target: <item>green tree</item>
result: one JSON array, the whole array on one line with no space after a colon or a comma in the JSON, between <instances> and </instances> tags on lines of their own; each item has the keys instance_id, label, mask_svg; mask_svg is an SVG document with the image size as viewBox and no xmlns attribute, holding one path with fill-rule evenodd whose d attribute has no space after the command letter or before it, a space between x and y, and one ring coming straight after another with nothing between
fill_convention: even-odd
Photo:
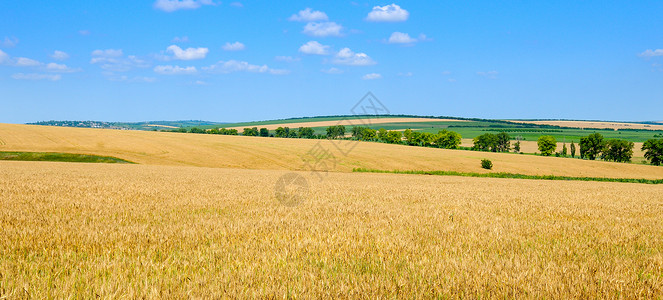
<instances>
[{"instance_id":1,"label":"green tree","mask_svg":"<svg viewBox=\"0 0 663 300\"><path fill-rule=\"evenodd\" d=\"M566 144L564 142L563 147L561 153L562 156L565 157L568 155L568 152Z\"/></svg>"},{"instance_id":2,"label":"green tree","mask_svg":"<svg viewBox=\"0 0 663 300\"><path fill-rule=\"evenodd\" d=\"M573 141L572 142L570 146L570 152L572 157L575 157L576 151L576 147Z\"/></svg>"},{"instance_id":3,"label":"green tree","mask_svg":"<svg viewBox=\"0 0 663 300\"><path fill-rule=\"evenodd\" d=\"M640 150L645 151L644 157L653 165L660 166L663 162L663 139L650 139L645 142Z\"/></svg>"},{"instance_id":4,"label":"green tree","mask_svg":"<svg viewBox=\"0 0 663 300\"><path fill-rule=\"evenodd\" d=\"M259 132L259 136L264 137L268 137L269 135L269 130L266 128L260 128Z\"/></svg>"},{"instance_id":5,"label":"green tree","mask_svg":"<svg viewBox=\"0 0 663 300\"><path fill-rule=\"evenodd\" d=\"M257 127L252 127L254 128L244 128L243 133L244 136L258 136L259 133Z\"/></svg>"},{"instance_id":6,"label":"green tree","mask_svg":"<svg viewBox=\"0 0 663 300\"><path fill-rule=\"evenodd\" d=\"M496 135L497 144L496 147L496 151L499 152L508 152L510 148L510 141L511 137L505 132L500 132L500 133Z\"/></svg>"},{"instance_id":7,"label":"green tree","mask_svg":"<svg viewBox=\"0 0 663 300\"><path fill-rule=\"evenodd\" d=\"M516 153L520 153L521 147L521 143L520 141L516 141L518 142L514 143L514 152Z\"/></svg>"},{"instance_id":8,"label":"green tree","mask_svg":"<svg viewBox=\"0 0 663 300\"><path fill-rule=\"evenodd\" d=\"M388 143L397 144L401 143L402 137L402 133L399 131L389 131L386 136L386 140L384 140Z\"/></svg>"},{"instance_id":9,"label":"green tree","mask_svg":"<svg viewBox=\"0 0 663 300\"><path fill-rule=\"evenodd\" d=\"M284 127L279 127L275 129L275 137L284 138L288 135Z\"/></svg>"},{"instance_id":10,"label":"green tree","mask_svg":"<svg viewBox=\"0 0 663 300\"><path fill-rule=\"evenodd\" d=\"M555 151L557 146L555 138L552 136L540 136L537 143L538 144L538 148L542 155L547 156L548 156L552 155Z\"/></svg>"},{"instance_id":11,"label":"green tree","mask_svg":"<svg viewBox=\"0 0 663 300\"><path fill-rule=\"evenodd\" d=\"M498 142L497 137L495 134L487 133L482 135L478 136L473 139L474 144L473 145L472 150L479 151L488 151L497 152L497 148Z\"/></svg>"},{"instance_id":12,"label":"green tree","mask_svg":"<svg viewBox=\"0 0 663 300\"><path fill-rule=\"evenodd\" d=\"M402 134L405 139L406 143L408 143L409 144L412 137L413 130L412 132L412 130L408 128Z\"/></svg>"},{"instance_id":13,"label":"green tree","mask_svg":"<svg viewBox=\"0 0 663 300\"><path fill-rule=\"evenodd\" d=\"M313 129L309 127L299 127L298 132L298 136L299 138L303 138L310 139L315 138L315 133Z\"/></svg>"},{"instance_id":14,"label":"green tree","mask_svg":"<svg viewBox=\"0 0 663 300\"><path fill-rule=\"evenodd\" d=\"M384 142L386 142L387 138L387 135L388 131L386 129L382 128L381 127L378 131L377 136L378 134L378 139Z\"/></svg>"},{"instance_id":15,"label":"green tree","mask_svg":"<svg viewBox=\"0 0 663 300\"><path fill-rule=\"evenodd\" d=\"M343 125L338 125L334 126L330 126L326 129L327 137L327 138L332 139L334 139L345 136L345 126Z\"/></svg>"},{"instance_id":16,"label":"green tree","mask_svg":"<svg viewBox=\"0 0 663 300\"><path fill-rule=\"evenodd\" d=\"M604 160L608 161L623 162L630 162L633 152L634 143L624 140L616 139L612 139L605 142L605 147L603 151L601 156Z\"/></svg>"},{"instance_id":17,"label":"green tree","mask_svg":"<svg viewBox=\"0 0 663 300\"><path fill-rule=\"evenodd\" d=\"M190 133L198 133L196 134L206 133L206 131L202 129L195 127L194 127L189 130Z\"/></svg>"},{"instance_id":18,"label":"green tree","mask_svg":"<svg viewBox=\"0 0 663 300\"><path fill-rule=\"evenodd\" d=\"M580 144L579 142L580 150L580 154L581 158L587 158L591 160L595 160L598 155L604 150L605 142L603 136L599 133L593 133L586 137L580 138Z\"/></svg>"},{"instance_id":19,"label":"green tree","mask_svg":"<svg viewBox=\"0 0 663 300\"><path fill-rule=\"evenodd\" d=\"M438 132L438 134L434 136L434 140L433 141L438 148L457 149L461 142L461 135L457 133L452 131L443 130Z\"/></svg>"}]
</instances>

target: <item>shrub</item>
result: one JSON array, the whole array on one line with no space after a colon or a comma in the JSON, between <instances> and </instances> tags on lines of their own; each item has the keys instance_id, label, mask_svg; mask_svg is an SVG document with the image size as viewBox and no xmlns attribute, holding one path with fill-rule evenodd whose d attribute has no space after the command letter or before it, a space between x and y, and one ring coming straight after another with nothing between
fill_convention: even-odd
<instances>
[{"instance_id":1,"label":"shrub","mask_svg":"<svg viewBox=\"0 0 663 300\"><path fill-rule=\"evenodd\" d=\"M482 159L481 162L481 167L485 169L491 170L493 166L493 164L491 160L486 159Z\"/></svg>"}]
</instances>

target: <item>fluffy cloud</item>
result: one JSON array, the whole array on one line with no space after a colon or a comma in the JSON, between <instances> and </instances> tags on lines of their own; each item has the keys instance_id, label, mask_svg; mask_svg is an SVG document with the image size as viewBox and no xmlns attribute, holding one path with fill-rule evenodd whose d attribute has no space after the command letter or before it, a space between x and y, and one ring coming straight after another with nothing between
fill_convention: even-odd
<instances>
[{"instance_id":1,"label":"fluffy cloud","mask_svg":"<svg viewBox=\"0 0 663 300\"><path fill-rule=\"evenodd\" d=\"M240 2L232 2L228 5L238 8L242 8L244 7L242 3Z\"/></svg>"},{"instance_id":2,"label":"fluffy cloud","mask_svg":"<svg viewBox=\"0 0 663 300\"><path fill-rule=\"evenodd\" d=\"M342 48L336 55L333 61L333 63L337 64L357 66L364 66L373 65L377 63L372 59L365 53L356 53L348 48Z\"/></svg>"},{"instance_id":3,"label":"fluffy cloud","mask_svg":"<svg viewBox=\"0 0 663 300\"><path fill-rule=\"evenodd\" d=\"M398 5L394 4L383 6L375 6L366 18L367 21L378 22L397 22L406 21L409 16L409 12Z\"/></svg>"},{"instance_id":4,"label":"fluffy cloud","mask_svg":"<svg viewBox=\"0 0 663 300\"><path fill-rule=\"evenodd\" d=\"M328 20L328 16L323 12L319 11L314 11L310 8L306 8L306 9L300 11L296 14L292 15L289 19L291 21L307 22L320 21L326 21Z\"/></svg>"},{"instance_id":5,"label":"fluffy cloud","mask_svg":"<svg viewBox=\"0 0 663 300\"><path fill-rule=\"evenodd\" d=\"M392 34L388 40L389 43L394 44L411 44L417 42L418 40L413 38L408 35L410 34L399 32L394 32Z\"/></svg>"},{"instance_id":6,"label":"fluffy cloud","mask_svg":"<svg viewBox=\"0 0 663 300\"><path fill-rule=\"evenodd\" d=\"M653 50L651 49L647 49L647 50L639 54L639 56L644 57L652 57L663 56L663 49L657 49Z\"/></svg>"},{"instance_id":7,"label":"fluffy cloud","mask_svg":"<svg viewBox=\"0 0 663 300\"><path fill-rule=\"evenodd\" d=\"M38 66L42 64L38 61L32 59L21 57L20 57L16 59L15 66L23 67L27 67Z\"/></svg>"},{"instance_id":8,"label":"fluffy cloud","mask_svg":"<svg viewBox=\"0 0 663 300\"><path fill-rule=\"evenodd\" d=\"M222 46L222 49L226 51L240 51L245 49L245 45L243 43L239 42L231 43L227 42L226 44Z\"/></svg>"},{"instance_id":9,"label":"fluffy cloud","mask_svg":"<svg viewBox=\"0 0 663 300\"><path fill-rule=\"evenodd\" d=\"M91 64L99 64L102 69L115 72L125 72L135 68L144 68L149 67L149 63L135 56L131 55L124 57L123 51L120 49L107 49L105 50L94 50L92 53L92 57L90 61Z\"/></svg>"},{"instance_id":10,"label":"fluffy cloud","mask_svg":"<svg viewBox=\"0 0 663 300\"><path fill-rule=\"evenodd\" d=\"M51 72L66 73L78 72L81 69L73 69L69 67L64 64L50 63L49 62L46 66L46 70Z\"/></svg>"},{"instance_id":11,"label":"fluffy cloud","mask_svg":"<svg viewBox=\"0 0 663 300\"><path fill-rule=\"evenodd\" d=\"M373 80L382 78L382 75L377 73L371 73L363 76L362 77L363 80Z\"/></svg>"},{"instance_id":12,"label":"fluffy cloud","mask_svg":"<svg viewBox=\"0 0 663 300\"><path fill-rule=\"evenodd\" d=\"M167 51L173 53L175 59L182 60L192 60L201 59L205 58L210 49L206 48L188 48L184 50L179 47L175 45L172 45L167 48Z\"/></svg>"},{"instance_id":13,"label":"fluffy cloud","mask_svg":"<svg viewBox=\"0 0 663 300\"><path fill-rule=\"evenodd\" d=\"M319 42L315 41L310 41L303 45L299 48L299 52L306 54L323 55L328 55L330 46L320 44Z\"/></svg>"},{"instance_id":14,"label":"fluffy cloud","mask_svg":"<svg viewBox=\"0 0 663 300\"><path fill-rule=\"evenodd\" d=\"M69 55L66 53L62 51L57 50L52 54L50 56L51 58L62 61L63 60L65 60L69 58Z\"/></svg>"},{"instance_id":15,"label":"fluffy cloud","mask_svg":"<svg viewBox=\"0 0 663 300\"><path fill-rule=\"evenodd\" d=\"M270 74L279 75L287 74L290 72L286 70L274 69L270 68L266 65L258 66L260 65L253 65L247 62L243 61L230 60L228 61L220 61L217 63L208 67L203 67L203 70L213 73L219 73L226 74L236 72L268 73Z\"/></svg>"},{"instance_id":16,"label":"fluffy cloud","mask_svg":"<svg viewBox=\"0 0 663 300\"><path fill-rule=\"evenodd\" d=\"M154 4L154 8L167 12L173 12L178 10L187 9L195 9L199 8L203 5L212 5L214 4L212 0L157 0Z\"/></svg>"},{"instance_id":17,"label":"fluffy cloud","mask_svg":"<svg viewBox=\"0 0 663 300\"><path fill-rule=\"evenodd\" d=\"M187 67L183 67L168 65L159 65L154 68L154 72L164 75L172 75L193 74L197 73L197 69L195 67L191 66Z\"/></svg>"},{"instance_id":18,"label":"fluffy cloud","mask_svg":"<svg viewBox=\"0 0 663 300\"><path fill-rule=\"evenodd\" d=\"M57 81L61 79L61 75L42 74L32 73L28 74L20 73L16 73L18 74L13 74L11 77L18 80L44 80Z\"/></svg>"},{"instance_id":19,"label":"fluffy cloud","mask_svg":"<svg viewBox=\"0 0 663 300\"><path fill-rule=\"evenodd\" d=\"M320 22L322 23L314 22L310 22L305 25L303 32L308 35L319 37L334 36L342 36L341 31L343 28L342 26L334 22Z\"/></svg>"}]
</instances>

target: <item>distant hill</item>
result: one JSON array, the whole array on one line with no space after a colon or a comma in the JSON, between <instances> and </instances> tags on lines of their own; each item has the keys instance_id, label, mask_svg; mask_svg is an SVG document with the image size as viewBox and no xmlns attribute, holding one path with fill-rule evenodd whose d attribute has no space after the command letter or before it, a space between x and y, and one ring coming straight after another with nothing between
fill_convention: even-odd
<instances>
[{"instance_id":1,"label":"distant hill","mask_svg":"<svg viewBox=\"0 0 663 300\"><path fill-rule=\"evenodd\" d=\"M168 129L185 128L199 126L206 126L223 125L220 123L207 121L195 120L171 121L158 121L136 122L116 122L94 121L58 121L53 120L49 121L43 121L26 124L31 125L54 126L67 127L90 128L119 129L120 130L155 130Z\"/></svg>"}]
</instances>

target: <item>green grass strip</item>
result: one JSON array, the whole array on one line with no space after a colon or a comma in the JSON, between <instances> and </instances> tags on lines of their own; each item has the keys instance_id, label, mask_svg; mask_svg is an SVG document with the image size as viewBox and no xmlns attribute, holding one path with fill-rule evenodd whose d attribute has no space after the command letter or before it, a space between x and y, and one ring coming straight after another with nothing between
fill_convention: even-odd
<instances>
[{"instance_id":1,"label":"green grass strip","mask_svg":"<svg viewBox=\"0 0 663 300\"><path fill-rule=\"evenodd\" d=\"M23 161L43 161L66 162L100 163L123 163L134 164L133 162L113 157L80 154L64 153L40 152L0 152L0 160Z\"/></svg>"},{"instance_id":2,"label":"green grass strip","mask_svg":"<svg viewBox=\"0 0 663 300\"><path fill-rule=\"evenodd\" d=\"M395 170L391 171L387 170L382 170L359 168L354 168L352 172L369 173L380 173L403 174L429 175L448 176L478 177L493 178L508 178L519 179L542 180L582 181L611 182L633 183L650 184L663 184L663 179L655 179L657 180L647 179L619 178L589 177L574 177L566 176L544 175L531 175L508 173L501 172L495 173L479 173L467 172L445 171L431 171L409 170Z\"/></svg>"}]
</instances>

